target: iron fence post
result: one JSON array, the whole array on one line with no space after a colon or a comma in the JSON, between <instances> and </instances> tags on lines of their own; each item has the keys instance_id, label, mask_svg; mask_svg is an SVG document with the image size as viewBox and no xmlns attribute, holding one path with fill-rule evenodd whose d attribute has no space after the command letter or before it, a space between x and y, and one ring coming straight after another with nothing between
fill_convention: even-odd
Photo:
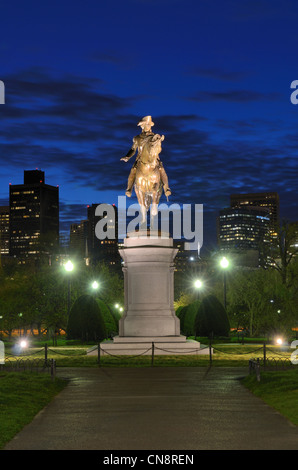
<instances>
[{"instance_id":1,"label":"iron fence post","mask_svg":"<svg viewBox=\"0 0 298 470\"><path fill-rule=\"evenodd\" d=\"M98 361L97 361L99 366L100 366L101 352L100 343L98 343Z\"/></svg>"},{"instance_id":2,"label":"iron fence post","mask_svg":"<svg viewBox=\"0 0 298 470\"><path fill-rule=\"evenodd\" d=\"M152 342L152 355L151 362L151 366L153 366L154 362L154 342Z\"/></svg>"},{"instance_id":3,"label":"iron fence post","mask_svg":"<svg viewBox=\"0 0 298 470\"><path fill-rule=\"evenodd\" d=\"M259 358L257 358L256 371L257 380L259 383L260 379L260 365Z\"/></svg>"}]
</instances>

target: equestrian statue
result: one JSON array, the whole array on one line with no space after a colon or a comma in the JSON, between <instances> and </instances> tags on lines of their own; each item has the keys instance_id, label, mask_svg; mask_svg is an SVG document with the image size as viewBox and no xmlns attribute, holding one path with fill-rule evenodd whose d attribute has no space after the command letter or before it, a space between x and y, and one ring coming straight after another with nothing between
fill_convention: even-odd
<instances>
[{"instance_id":1,"label":"equestrian statue","mask_svg":"<svg viewBox=\"0 0 298 470\"><path fill-rule=\"evenodd\" d=\"M147 220L147 213L151 205L151 218L157 215L159 202L163 189L167 198L172 194L168 184L168 178L159 156L162 149L161 143L164 139L164 135L154 134L151 130L153 124L151 116L145 116L139 121L138 125L143 129L141 133L133 138L133 144L126 156L121 158L121 160L127 162L135 153L138 149L137 157L128 177L128 182L126 192L126 196L131 197L133 186L141 209L142 219L142 224L145 224Z\"/></svg>"}]
</instances>

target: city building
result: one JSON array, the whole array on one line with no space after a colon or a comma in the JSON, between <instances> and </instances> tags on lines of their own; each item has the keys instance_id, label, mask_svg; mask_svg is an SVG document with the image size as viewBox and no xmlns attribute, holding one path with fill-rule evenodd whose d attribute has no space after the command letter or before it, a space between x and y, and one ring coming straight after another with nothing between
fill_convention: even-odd
<instances>
[{"instance_id":1,"label":"city building","mask_svg":"<svg viewBox=\"0 0 298 470\"><path fill-rule=\"evenodd\" d=\"M230 208L237 208L251 206L258 207L261 209L265 208L269 210L269 229L271 238L276 239L280 224L280 208L279 197L278 193L274 192L264 192L260 193L233 194L230 197Z\"/></svg>"},{"instance_id":2,"label":"city building","mask_svg":"<svg viewBox=\"0 0 298 470\"><path fill-rule=\"evenodd\" d=\"M90 260L94 262L103 261L111 267L119 267L121 262L120 255L118 249L118 214L117 207L113 204L114 216L110 218L106 214L102 216L96 215L96 209L99 204L87 205L88 234L88 253ZM110 231L114 234L114 238L110 238L98 239L96 232L96 225L105 218L104 225L106 226L105 231Z\"/></svg>"},{"instance_id":3,"label":"city building","mask_svg":"<svg viewBox=\"0 0 298 470\"><path fill-rule=\"evenodd\" d=\"M88 258L88 232L89 234L88 225L88 220L83 220L79 223L75 223L71 224L70 229L69 250L70 256L77 256L81 258Z\"/></svg>"},{"instance_id":4,"label":"city building","mask_svg":"<svg viewBox=\"0 0 298 470\"><path fill-rule=\"evenodd\" d=\"M96 209L100 204L87 205L87 219L80 222L71 224L70 229L70 238L69 249L70 255L85 259L86 264L101 262L104 262L112 268L114 267L118 269L121 265L121 260L119 252L118 235L118 230L117 207L114 205L109 207L113 207L113 216L109 217L105 212L102 216L96 215ZM102 222L103 230L104 232L109 231L113 234L113 237L103 236L99 239L96 227L99 222Z\"/></svg>"},{"instance_id":5,"label":"city building","mask_svg":"<svg viewBox=\"0 0 298 470\"><path fill-rule=\"evenodd\" d=\"M0 206L0 251L1 255L9 255L9 206Z\"/></svg>"},{"instance_id":6,"label":"city building","mask_svg":"<svg viewBox=\"0 0 298 470\"><path fill-rule=\"evenodd\" d=\"M227 208L220 211L217 221L217 233L219 249L230 253L236 261L236 264L247 266L256 267L259 265L259 259L265 245L269 241L270 229L270 216L268 208L261 208L253 206L239 206L241 207Z\"/></svg>"},{"instance_id":7,"label":"city building","mask_svg":"<svg viewBox=\"0 0 298 470\"><path fill-rule=\"evenodd\" d=\"M29 259L34 259L38 258L42 255L48 255L57 250L59 239L59 188L49 185L45 183L45 176L43 171L36 169L37 170L24 171L24 184L10 185L9 190L10 224L10 255L24 262Z\"/></svg>"},{"instance_id":8,"label":"city building","mask_svg":"<svg viewBox=\"0 0 298 470\"><path fill-rule=\"evenodd\" d=\"M175 257L174 262L174 267L176 272L188 272L196 269L199 262L200 262L198 252L186 250L185 248L185 244L184 240L177 240L173 239L173 245L178 251Z\"/></svg>"}]
</instances>

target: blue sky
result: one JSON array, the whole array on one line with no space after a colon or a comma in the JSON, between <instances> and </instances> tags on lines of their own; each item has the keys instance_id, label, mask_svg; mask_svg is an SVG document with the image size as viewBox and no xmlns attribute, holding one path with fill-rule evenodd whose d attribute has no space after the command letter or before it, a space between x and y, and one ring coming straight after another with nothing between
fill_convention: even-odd
<instances>
[{"instance_id":1,"label":"blue sky","mask_svg":"<svg viewBox=\"0 0 298 470\"><path fill-rule=\"evenodd\" d=\"M65 1L16 1L1 4L0 59L0 80L4 81L6 104L0 106L0 156L2 167L0 178L0 203L8 202L8 185L22 183L24 170L39 168L45 171L47 183L60 186L61 229L68 230L69 224L85 218L87 204L104 202L117 204L118 195L124 195L127 179L132 163L119 162L131 146L133 136L139 133L138 120L145 115L151 115L155 124L153 130L165 136L161 158L167 171L172 192L170 203L204 204L204 244L216 245L216 217L220 209L229 205L229 195L235 193L275 191L280 195L281 217L298 221L297 183L298 167L297 135L298 109L290 100L292 81L298 79L297 61L298 39L298 6L296 0L214 0L187 0ZM135 196L129 202L137 202Z\"/></svg>"}]
</instances>

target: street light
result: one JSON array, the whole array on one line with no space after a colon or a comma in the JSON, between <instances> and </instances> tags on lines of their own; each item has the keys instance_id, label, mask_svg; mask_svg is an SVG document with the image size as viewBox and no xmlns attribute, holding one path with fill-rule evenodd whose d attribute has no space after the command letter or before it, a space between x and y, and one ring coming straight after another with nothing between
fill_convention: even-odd
<instances>
[{"instance_id":1,"label":"street light","mask_svg":"<svg viewBox=\"0 0 298 470\"><path fill-rule=\"evenodd\" d=\"M64 267L67 272L71 272L74 268L74 267L73 263L69 260L65 263Z\"/></svg>"},{"instance_id":2,"label":"street light","mask_svg":"<svg viewBox=\"0 0 298 470\"><path fill-rule=\"evenodd\" d=\"M225 269L229 266L229 260L225 257L223 257L220 262L221 267Z\"/></svg>"},{"instance_id":3,"label":"street light","mask_svg":"<svg viewBox=\"0 0 298 470\"><path fill-rule=\"evenodd\" d=\"M199 289L201 288L203 284L201 280L197 279L196 281L195 279L194 286L195 288Z\"/></svg>"},{"instance_id":4,"label":"street light","mask_svg":"<svg viewBox=\"0 0 298 470\"><path fill-rule=\"evenodd\" d=\"M95 290L99 288L99 283L96 281L95 280L92 284L92 288Z\"/></svg>"},{"instance_id":5,"label":"street light","mask_svg":"<svg viewBox=\"0 0 298 470\"><path fill-rule=\"evenodd\" d=\"M220 261L220 266L221 266L223 270L223 274L224 292L224 307L226 310L226 269L228 268L229 264L229 260L225 257L223 257Z\"/></svg>"},{"instance_id":6,"label":"street light","mask_svg":"<svg viewBox=\"0 0 298 470\"><path fill-rule=\"evenodd\" d=\"M197 299L199 299L199 292L203 285L203 283L200 279L196 279L194 282L194 286L197 291Z\"/></svg>"}]
</instances>

